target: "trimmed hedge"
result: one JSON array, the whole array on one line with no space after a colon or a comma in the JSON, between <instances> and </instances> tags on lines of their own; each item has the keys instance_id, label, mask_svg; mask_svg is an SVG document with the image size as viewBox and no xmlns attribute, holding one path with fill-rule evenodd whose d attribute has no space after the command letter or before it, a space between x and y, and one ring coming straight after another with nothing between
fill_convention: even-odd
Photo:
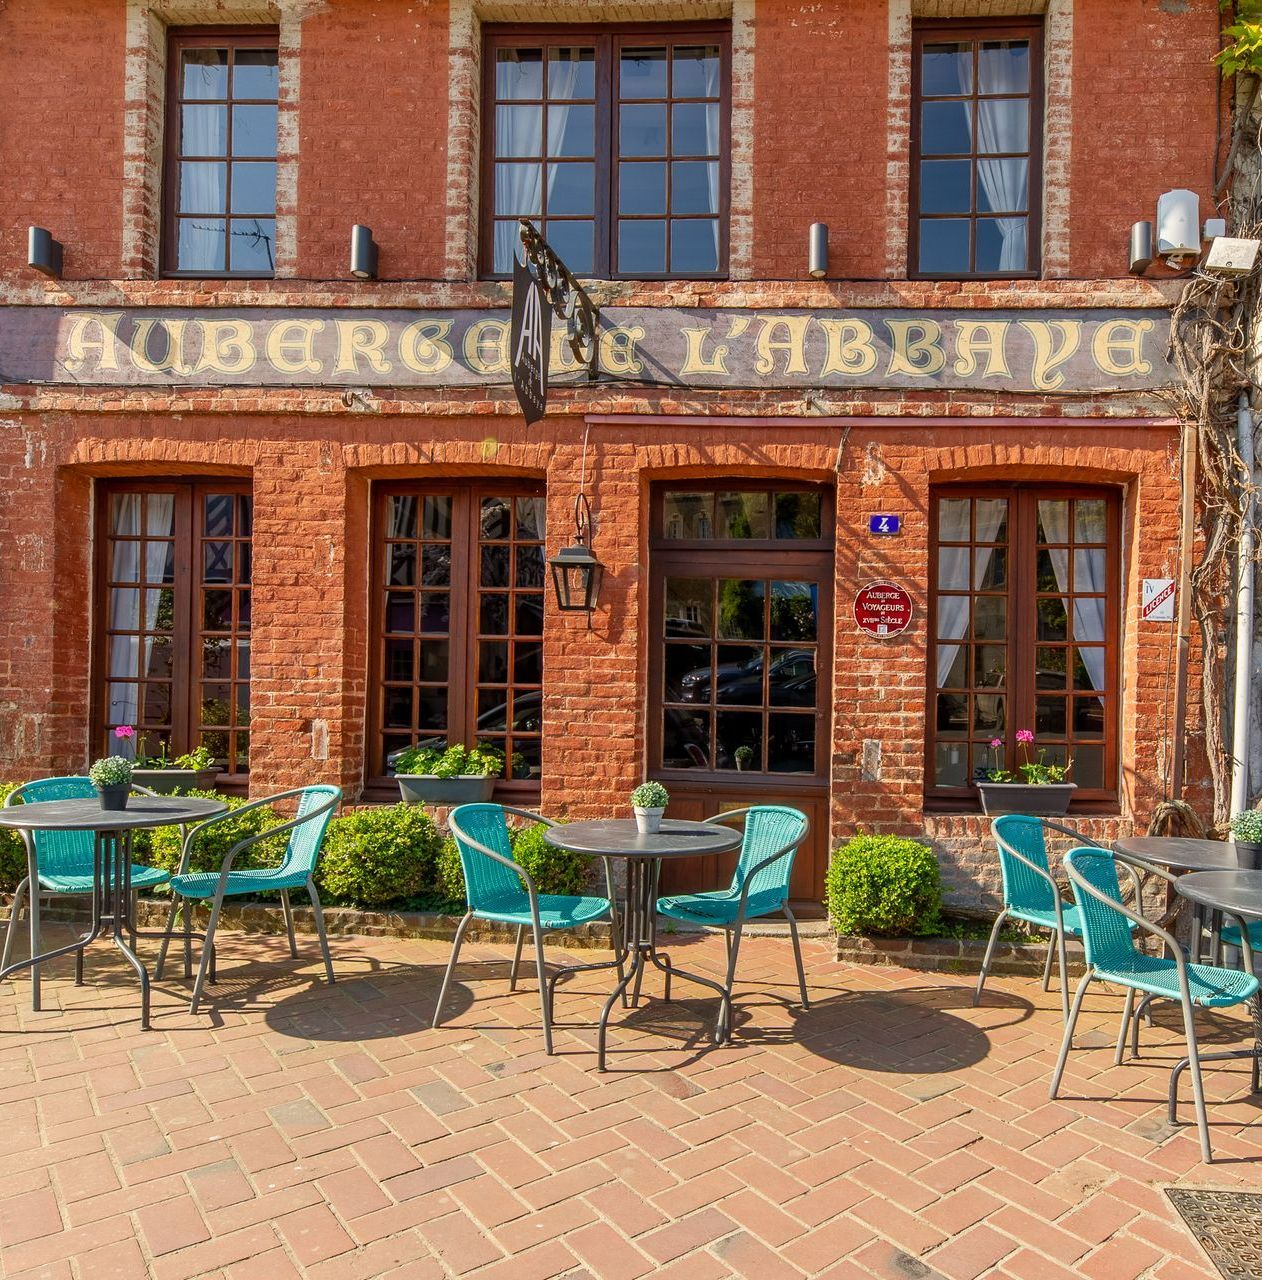
<instances>
[{"instance_id":1,"label":"trimmed hedge","mask_svg":"<svg viewBox=\"0 0 1262 1280\"><path fill-rule=\"evenodd\" d=\"M0 890L12 892L27 874L27 861L25 844L19 832L9 829L0 829ZM21 784L0 782L0 805Z\"/></svg>"},{"instance_id":2,"label":"trimmed hedge","mask_svg":"<svg viewBox=\"0 0 1262 1280\"><path fill-rule=\"evenodd\" d=\"M515 860L530 874L539 893L545 895L580 895L584 892L591 860L584 855L560 849L547 843L544 838L547 827L542 824L513 829L511 840ZM442 843L438 859L437 890L442 897L463 905L468 903L463 873L455 840L449 835Z\"/></svg>"},{"instance_id":3,"label":"trimmed hedge","mask_svg":"<svg viewBox=\"0 0 1262 1280\"><path fill-rule=\"evenodd\" d=\"M939 865L933 851L917 840L887 835L859 835L850 839L833 853L826 875L826 900L832 925L840 935L861 934L884 936L908 936L933 932L938 924L942 898Z\"/></svg>"},{"instance_id":4,"label":"trimmed hedge","mask_svg":"<svg viewBox=\"0 0 1262 1280\"><path fill-rule=\"evenodd\" d=\"M367 908L408 901L424 894L433 882L441 839L432 819L422 806L399 804L392 806L361 809L335 818L330 822L317 875L318 886L332 900Z\"/></svg>"},{"instance_id":5,"label":"trimmed hedge","mask_svg":"<svg viewBox=\"0 0 1262 1280\"><path fill-rule=\"evenodd\" d=\"M193 872L218 872L229 850L242 839L265 831L286 821L285 817L271 807L263 806L243 815L217 823L195 838L188 869ZM176 873L180 863L184 835L179 827L161 827L150 831L147 850L134 847L135 855L152 865ZM288 832L273 839L262 841L245 851L233 864L233 870L275 866L282 860L287 844ZM215 799L225 804L230 811L244 807L249 801L243 797L223 794L210 790L189 789L177 792L182 796Z\"/></svg>"}]
</instances>

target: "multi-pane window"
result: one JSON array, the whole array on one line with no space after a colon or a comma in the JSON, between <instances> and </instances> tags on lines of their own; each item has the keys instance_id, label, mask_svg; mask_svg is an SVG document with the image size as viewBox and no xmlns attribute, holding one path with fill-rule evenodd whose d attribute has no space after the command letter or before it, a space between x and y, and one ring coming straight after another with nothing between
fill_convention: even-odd
<instances>
[{"instance_id":1,"label":"multi-pane window","mask_svg":"<svg viewBox=\"0 0 1262 1280\"><path fill-rule=\"evenodd\" d=\"M98 749L110 754L180 755L204 744L227 774L244 774L248 768L251 599L251 498L248 486L231 482L155 483L148 485L121 483L104 485L99 503L96 692ZM132 725L140 737L129 742L114 737L115 726Z\"/></svg>"},{"instance_id":2,"label":"multi-pane window","mask_svg":"<svg viewBox=\"0 0 1262 1280\"><path fill-rule=\"evenodd\" d=\"M582 27L494 33L487 41L486 162L482 260L486 274L507 275L519 245L518 219L531 219L573 273L605 277L720 276L727 270L728 29L716 26L663 28L602 34Z\"/></svg>"},{"instance_id":3,"label":"multi-pane window","mask_svg":"<svg viewBox=\"0 0 1262 1280\"><path fill-rule=\"evenodd\" d=\"M971 783L991 768L1017 769L1027 759L1071 765L1069 780L1078 784L1078 800L1111 798L1117 787L1117 637L1120 563L1118 504L1112 491L993 486L969 490L942 489L935 497L929 742L927 794L946 799L972 797ZM1033 746L1017 741L1019 730L1034 731Z\"/></svg>"},{"instance_id":4,"label":"multi-pane window","mask_svg":"<svg viewBox=\"0 0 1262 1280\"><path fill-rule=\"evenodd\" d=\"M914 39L912 143L911 274L924 277L1019 276L1037 274L1040 177L1041 28L1037 24L1007 25L944 24L917 26Z\"/></svg>"},{"instance_id":5,"label":"multi-pane window","mask_svg":"<svg viewBox=\"0 0 1262 1280\"><path fill-rule=\"evenodd\" d=\"M277 36L273 28L238 30L224 29L173 33L170 40L167 123L167 153L163 266L167 274L271 277L275 269L277 123L279 78Z\"/></svg>"},{"instance_id":6,"label":"multi-pane window","mask_svg":"<svg viewBox=\"0 0 1262 1280\"><path fill-rule=\"evenodd\" d=\"M541 770L542 678L545 504L542 486L487 483L479 486L383 486L377 500L377 553L374 564L376 696L375 736L370 771L377 778L389 775L397 752L413 744L436 746L459 742L494 746L505 753L508 780L537 784Z\"/></svg>"}]
</instances>

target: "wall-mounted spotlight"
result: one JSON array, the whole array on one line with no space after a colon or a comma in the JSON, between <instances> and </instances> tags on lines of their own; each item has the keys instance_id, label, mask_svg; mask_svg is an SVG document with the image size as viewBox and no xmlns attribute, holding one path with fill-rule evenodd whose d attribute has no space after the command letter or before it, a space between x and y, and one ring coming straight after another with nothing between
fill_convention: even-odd
<instances>
[{"instance_id":1,"label":"wall-mounted spotlight","mask_svg":"<svg viewBox=\"0 0 1262 1280\"><path fill-rule=\"evenodd\" d=\"M378 267L378 247L373 237L371 228L356 223L352 228L350 254L350 273L357 278L368 280L376 279Z\"/></svg>"},{"instance_id":2,"label":"wall-mounted spotlight","mask_svg":"<svg viewBox=\"0 0 1262 1280\"><path fill-rule=\"evenodd\" d=\"M61 278L63 266L63 245L55 239L47 229L31 225L28 230L28 266L52 278Z\"/></svg>"},{"instance_id":3,"label":"wall-mounted spotlight","mask_svg":"<svg viewBox=\"0 0 1262 1280\"><path fill-rule=\"evenodd\" d=\"M827 274L829 258L829 230L827 224L817 222L810 225L808 243L808 272L811 277L817 279L822 278Z\"/></svg>"},{"instance_id":4,"label":"wall-mounted spotlight","mask_svg":"<svg viewBox=\"0 0 1262 1280\"><path fill-rule=\"evenodd\" d=\"M1153 225L1151 221L1144 220L1132 224L1130 236L1129 271L1133 275L1141 275L1151 264L1153 256Z\"/></svg>"},{"instance_id":5,"label":"wall-mounted spotlight","mask_svg":"<svg viewBox=\"0 0 1262 1280\"><path fill-rule=\"evenodd\" d=\"M1158 199L1156 225L1156 247L1158 255L1165 258L1198 257L1201 251L1201 230L1199 214L1199 198L1195 192L1185 189L1175 189L1164 193Z\"/></svg>"}]
</instances>

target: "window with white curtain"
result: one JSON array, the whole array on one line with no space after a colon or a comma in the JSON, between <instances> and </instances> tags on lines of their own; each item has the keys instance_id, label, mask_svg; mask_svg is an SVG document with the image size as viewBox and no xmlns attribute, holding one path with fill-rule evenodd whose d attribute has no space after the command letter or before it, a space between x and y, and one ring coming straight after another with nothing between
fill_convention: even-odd
<instances>
[{"instance_id":1,"label":"window with white curtain","mask_svg":"<svg viewBox=\"0 0 1262 1280\"><path fill-rule=\"evenodd\" d=\"M1038 236L1041 189L1041 26L1036 22L1015 25L1009 22L917 24L913 46L911 253L910 272L913 276L955 278L966 276L1010 277L1036 275L1039 267Z\"/></svg>"},{"instance_id":2,"label":"window with white curtain","mask_svg":"<svg viewBox=\"0 0 1262 1280\"><path fill-rule=\"evenodd\" d=\"M482 268L485 275L507 277L520 246L518 220L531 220L575 275L605 277L722 277L727 270L729 27L719 24L610 31L578 27L495 29L486 37Z\"/></svg>"},{"instance_id":3,"label":"window with white curtain","mask_svg":"<svg viewBox=\"0 0 1262 1280\"><path fill-rule=\"evenodd\" d=\"M165 209L162 261L164 274L203 277L228 276L271 277L275 268L277 139L279 75L278 36L275 28L176 30L170 34L167 99Z\"/></svg>"},{"instance_id":4,"label":"window with white curtain","mask_svg":"<svg viewBox=\"0 0 1262 1280\"><path fill-rule=\"evenodd\" d=\"M1077 783L1079 802L1107 801L1116 798L1118 766L1117 715L1119 682L1117 646L1120 606L1120 508L1116 490L991 484L937 489L932 503L931 598L926 792L929 799L976 804L972 783L990 767L1015 771L1026 759L1071 765L1069 780ZM1017 740L1021 730L1033 731L1033 745Z\"/></svg>"}]
</instances>

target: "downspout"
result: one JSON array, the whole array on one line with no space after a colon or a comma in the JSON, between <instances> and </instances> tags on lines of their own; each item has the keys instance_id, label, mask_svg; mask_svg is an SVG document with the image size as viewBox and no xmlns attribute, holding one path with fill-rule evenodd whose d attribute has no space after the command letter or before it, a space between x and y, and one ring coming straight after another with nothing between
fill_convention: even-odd
<instances>
[{"instance_id":1,"label":"downspout","mask_svg":"<svg viewBox=\"0 0 1262 1280\"><path fill-rule=\"evenodd\" d=\"M1250 703L1253 645L1255 583L1253 561L1255 541L1254 516L1254 423L1247 392L1242 390L1238 400L1237 423L1237 447L1245 473L1245 489L1237 567L1235 659L1234 678L1231 809L1232 816L1249 807Z\"/></svg>"},{"instance_id":2,"label":"downspout","mask_svg":"<svg viewBox=\"0 0 1262 1280\"><path fill-rule=\"evenodd\" d=\"M1170 799L1181 800L1183 795L1186 746L1185 742L1189 675L1192 579L1192 560L1194 552L1195 489L1197 476L1198 425L1194 417L1189 417L1182 429L1182 448L1179 559L1179 587L1177 596L1175 698L1171 755Z\"/></svg>"}]
</instances>

